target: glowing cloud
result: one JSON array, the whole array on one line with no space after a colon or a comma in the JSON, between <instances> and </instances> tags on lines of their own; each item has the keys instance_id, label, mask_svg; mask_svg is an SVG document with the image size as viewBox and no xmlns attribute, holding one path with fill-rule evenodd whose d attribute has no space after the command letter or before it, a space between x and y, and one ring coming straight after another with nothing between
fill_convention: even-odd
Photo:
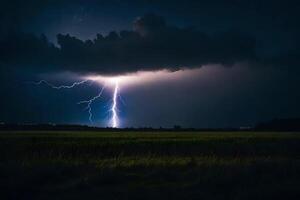
<instances>
[{"instance_id":1,"label":"glowing cloud","mask_svg":"<svg viewBox=\"0 0 300 200\"><path fill-rule=\"evenodd\" d=\"M111 113L109 123L109 127L117 128L121 125L118 114L118 98L119 100L121 90L125 87L127 87L140 84L144 84L152 82L165 81L176 80L189 77L191 74L198 73L200 69L188 69L184 70L172 71L167 70L151 71L143 71L121 75L113 76L92 75L78 76L76 78L81 80L68 85L61 85L57 86L44 80L34 83L38 85L44 84L54 89L60 90L63 89L71 89L83 84L90 82L95 82L102 86L97 95L87 100L81 101L77 104L86 104L86 109L89 114L89 120L92 125L93 123L93 118L92 105L96 100L100 99L102 95L105 88L109 88L113 91L111 100L112 102L109 111ZM205 68L202 69L203 74L205 74Z\"/></svg>"},{"instance_id":2,"label":"glowing cloud","mask_svg":"<svg viewBox=\"0 0 300 200\"><path fill-rule=\"evenodd\" d=\"M189 73L200 70L198 69L194 69L192 70L185 70L171 71L167 70L149 71L141 71L134 73L130 73L122 75L113 76L91 75L83 76L80 78L86 81L92 81L97 82L100 84L107 84L107 86L109 86L114 87L116 82L118 82L118 84L126 87L127 86L142 84L164 80L170 80L178 78L181 76L184 76L184 74Z\"/></svg>"}]
</instances>

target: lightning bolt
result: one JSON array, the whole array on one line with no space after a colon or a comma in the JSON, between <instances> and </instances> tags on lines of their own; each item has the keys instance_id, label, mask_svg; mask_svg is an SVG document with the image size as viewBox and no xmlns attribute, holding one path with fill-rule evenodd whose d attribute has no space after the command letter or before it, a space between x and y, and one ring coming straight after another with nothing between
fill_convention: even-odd
<instances>
[{"instance_id":1,"label":"lightning bolt","mask_svg":"<svg viewBox=\"0 0 300 200\"><path fill-rule=\"evenodd\" d=\"M88 100L78 102L77 104L87 104L86 109L87 110L88 110L89 115L89 119L90 123L94 124L93 123L92 116L93 118L92 112L92 108L91 106L93 102L102 96L103 91L105 87L105 84L101 89L99 93L97 93L99 94L95 96Z\"/></svg>"},{"instance_id":2,"label":"lightning bolt","mask_svg":"<svg viewBox=\"0 0 300 200\"><path fill-rule=\"evenodd\" d=\"M119 92L119 87L118 80L115 80L114 90L113 94L111 107L109 111L113 114L111 118L110 123L113 128L117 128L119 126L118 109L118 105L117 107L118 102ZM93 81L91 80L84 80L72 83L71 85L61 85L57 86L45 80L41 80L37 82L30 82L36 85L38 85L45 84L53 89L58 89L56 90L65 89L71 89L76 87L77 86L87 83L89 81ZM99 93L95 96L87 100L81 101L76 104L87 104L86 108L84 108L88 111L89 115L89 120L92 125L93 123L93 119L92 104L101 97L104 90L106 86L106 84L104 84L101 89Z\"/></svg>"},{"instance_id":3,"label":"lightning bolt","mask_svg":"<svg viewBox=\"0 0 300 200\"><path fill-rule=\"evenodd\" d=\"M56 86L50 83L45 80L41 80L38 82L33 82L33 84L38 85L40 85L44 83L45 84L54 89L70 89L80 85L84 84L90 80L85 80L77 82L75 82L70 85L64 85Z\"/></svg>"},{"instance_id":4,"label":"lightning bolt","mask_svg":"<svg viewBox=\"0 0 300 200\"><path fill-rule=\"evenodd\" d=\"M113 99L113 103L111 109L113 115L112 116L112 121L111 119L112 126L113 128L117 128L119 123L118 116L117 111L118 113L117 106L117 101L118 93L119 89L118 82L116 81L114 89Z\"/></svg>"}]
</instances>

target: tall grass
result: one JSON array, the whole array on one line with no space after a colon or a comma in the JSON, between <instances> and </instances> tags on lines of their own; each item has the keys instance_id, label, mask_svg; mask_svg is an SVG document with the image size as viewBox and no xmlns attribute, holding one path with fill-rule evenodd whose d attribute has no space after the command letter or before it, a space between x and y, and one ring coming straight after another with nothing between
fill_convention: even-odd
<instances>
[{"instance_id":1,"label":"tall grass","mask_svg":"<svg viewBox=\"0 0 300 200\"><path fill-rule=\"evenodd\" d=\"M113 199L255 199L289 199L299 197L300 173L300 133L256 133L252 132L214 133L156 133L118 132L114 133L80 132L37 132L0 132L0 186L3 198L18 199Z\"/></svg>"}]
</instances>

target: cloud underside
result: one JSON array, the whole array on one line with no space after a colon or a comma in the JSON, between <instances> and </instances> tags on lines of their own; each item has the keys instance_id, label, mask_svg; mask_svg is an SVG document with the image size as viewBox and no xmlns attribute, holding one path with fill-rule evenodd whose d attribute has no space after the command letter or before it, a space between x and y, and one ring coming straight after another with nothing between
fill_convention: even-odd
<instances>
[{"instance_id":1,"label":"cloud underside","mask_svg":"<svg viewBox=\"0 0 300 200\"><path fill-rule=\"evenodd\" d=\"M231 65L237 62L255 62L259 60L256 51L256 41L253 37L237 32L231 31L209 35L194 28L179 28L167 25L162 17L151 14L136 19L133 25L133 30L128 31L112 32L105 36L98 34L95 39L84 41L69 35L58 34L57 39L58 47L49 42L45 36L37 37L31 34L27 34L16 31L9 31L1 33L0 46L0 59L1 63L17 66L28 67L36 69L41 72L50 72L69 71L81 73L118 74L146 70L146 71L163 69L176 70L183 68L195 68L207 64L216 64Z\"/></svg>"}]
</instances>

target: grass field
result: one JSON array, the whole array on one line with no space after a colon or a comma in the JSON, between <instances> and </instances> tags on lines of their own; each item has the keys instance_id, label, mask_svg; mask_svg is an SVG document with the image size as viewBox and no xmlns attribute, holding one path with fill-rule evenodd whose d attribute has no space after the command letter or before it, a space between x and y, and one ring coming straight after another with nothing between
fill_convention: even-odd
<instances>
[{"instance_id":1,"label":"grass field","mask_svg":"<svg viewBox=\"0 0 300 200\"><path fill-rule=\"evenodd\" d=\"M0 132L0 183L1 199L108 199L182 199L300 199L300 133L208 132L195 133L187 132L140 133L136 132L69 132L26 131L22 132Z\"/></svg>"}]
</instances>

